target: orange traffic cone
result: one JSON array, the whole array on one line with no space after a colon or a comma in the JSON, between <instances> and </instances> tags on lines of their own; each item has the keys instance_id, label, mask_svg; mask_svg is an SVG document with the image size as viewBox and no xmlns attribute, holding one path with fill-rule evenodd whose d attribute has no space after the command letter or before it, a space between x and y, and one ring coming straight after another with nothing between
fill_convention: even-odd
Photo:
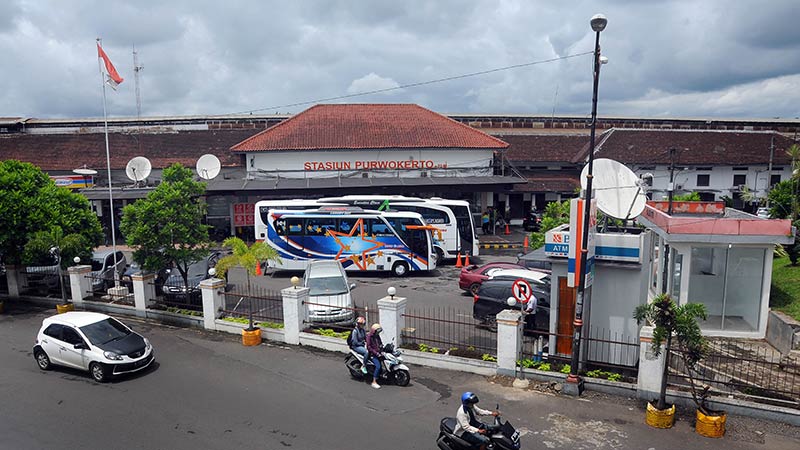
<instances>
[{"instance_id":1,"label":"orange traffic cone","mask_svg":"<svg viewBox=\"0 0 800 450\"><path fill-rule=\"evenodd\" d=\"M524 240L523 247L526 249L530 248L529 247L529 238L527 234L526 233Z\"/></svg>"},{"instance_id":2,"label":"orange traffic cone","mask_svg":"<svg viewBox=\"0 0 800 450\"><path fill-rule=\"evenodd\" d=\"M509 228L509 224L507 222L505 225L505 235L510 235L511 233Z\"/></svg>"},{"instance_id":3,"label":"orange traffic cone","mask_svg":"<svg viewBox=\"0 0 800 450\"><path fill-rule=\"evenodd\" d=\"M455 266L456 268L460 268L463 267L461 257L460 252L458 252L457 257L456 263Z\"/></svg>"},{"instance_id":4,"label":"orange traffic cone","mask_svg":"<svg viewBox=\"0 0 800 450\"><path fill-rule=\"evenodd\" d=\"M464 263L464 267L469 267L470 265L469 257L469 253L466 253L465 256Z\"/></svg>"},{"instance_id":5,"label":"orange traffic cone","mask_svg":"<svg viewBox=\"0 0 800 450\"><path fill-rule=\"evenodd\" d=\"M262 273L260 262L258 262L256 266L255 274L259 276L263 274Z\"/></svg>"}]
</instances>

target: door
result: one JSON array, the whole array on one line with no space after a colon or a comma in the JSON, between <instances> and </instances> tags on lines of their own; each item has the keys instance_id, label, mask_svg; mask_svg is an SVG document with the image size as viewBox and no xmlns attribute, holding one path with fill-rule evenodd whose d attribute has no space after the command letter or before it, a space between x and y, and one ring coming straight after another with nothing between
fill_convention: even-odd
<instances>
[{"instance_id":1,"label":"door","mask_svg":"<svg viewBox=\"0 0 800 450\"><path fill-rule=\"evenodd\" d=\"M63 326L59 324L52 324L47 327L43 333L44 336L39 343L52 362L56 364L63 364L62 360L61 351L62 344L61 339L61 335Z\"/></svg>"},{"instance_id":2,"label":"door","mask_svg":"<svg viewBox=\"0 0 800 450\"><path fill-rule=\"evenodd\" d=\"M575 310L576 294L576 290L567 286L567 277L558 277L559 288L558 309L558 323L557 334L559 335L556 340L556 350L558 354L571 354L573 342L572 336L574 329L573 325Z\"/></svg>"},{"instance_id":3,"label":"door","mask_svg":"<svg viewBox=\"0 0 800 450\"><path fill-rule=\"evenodd\" d=\"M82 349L76 349L73 347L77 344L83 344L85 343L76 330L65 325L62 330L62 337L63 345L61 348L61 357L64 365L80 369L88 369L85 364L85 352L88 350Z\"/></svg>"}]
</instances>

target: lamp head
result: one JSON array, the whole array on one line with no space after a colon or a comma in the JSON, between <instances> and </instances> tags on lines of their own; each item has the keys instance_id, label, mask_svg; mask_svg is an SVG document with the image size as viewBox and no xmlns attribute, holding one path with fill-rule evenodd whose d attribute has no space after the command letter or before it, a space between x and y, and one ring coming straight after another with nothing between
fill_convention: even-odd
<instances>
[{"instance_id":1,"label":"lamp head","mask_svg":"<svg viewBox=\"0 0 800 450\"><path fill-rule=\"evenodd\" d=\"M387 293L393 300L393 298L396 294L396 288L394 287L390 287L387 289Z\"/></svg>"},{"instance_id":2,"label":"lamp head","mask_svg":"<svg viewBox=\"0 0 800 450\"><path fill-rule=\"evenodd\" d=\"M513 297L508 297L506 303L510 306L512 307L516 305L517 302L515 298Z\"/></svg>"},{"instance_id":3,"label":"lamp head","mask_svg":"<svg viewBox=\"0 0 800 450\"><path fill-rule=\"evenodd\" d=\"M81 260L79 256L75 256L73 259L73 260L75 264L79 264Z\"/></svg>"},{"instance_id":4,"label":"lamp head","mask_svg":"<svg viewBox=\"0 0 800 450\"><path fill-rule=\"evenodd\" d=\"M598 32L602 32L606 28L607 22L607 18L602 14L596 14L591 18L590 23L593 31Z\"/></svg>"},{"instance_id":5,"label":"lamp head","mask_svg":"<svg viewBox=\"0 0 800 450\"><path fill-rule=\"evenodd\" d=\"M216 270L213 266L212 268L209 268L208 272L209 276L214 277L216 274Z\"/></svg>"},{"instance_id":6,"label":"lamp head","mask_svg":"<svg viewBox=\"0 0 800 450\"><path fill-rule=\"evenodd\" d=\"M608 59L606 56L600 56L599 58L599 62L602 66L603 65L607 64L609 60Z\"/></svg>"},{"instance_id":7,"label":"lamp head","mask_svg":"<svg viewBox=\"0 0 800 450\"><path fill-rule=\"evenodd\" d=\"M295 276L293 276L290 280L291 283L295 290L300 283L300 281L301 281L299 277Z\"/></svg>"}]
</instances>

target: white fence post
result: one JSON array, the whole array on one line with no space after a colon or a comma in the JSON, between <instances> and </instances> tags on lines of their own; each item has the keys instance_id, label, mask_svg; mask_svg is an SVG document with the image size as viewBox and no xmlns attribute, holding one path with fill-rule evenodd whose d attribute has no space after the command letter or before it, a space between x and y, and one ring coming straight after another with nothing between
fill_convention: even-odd
<instances>
[{"instance_id":1,"label":"white fence post","mask_svg":"<svg viewBox=\"0 0 800 450\"><path fill-rule=\"evenodd\" d=\"M517 366L517 360L520 359L521 339L523 328L522 313L515 309L506 309L496 315L497 331L497 372L499 375L516 376Z\"/></svg>"},{"instance_id":2,"label":"white fence post","mask_svg":"<svg viewBox=\"0 0 800 450\"><path fill-rule=\"evenodd\" d=\"M21 266L12 265L8 264L10 265L6 265L6 273L9 295L10 298L19 298L20 294L22 279Z\"/></svg>"},{"instance_id":3,"label":"white fence post","mask_svg":"<svg viewBox=\"0 0 800 450\"><path fill-rule=\"evenodd\" d=\"M282 289L284 334L285 343L293 345L300 345L300 333L304 327L304 323L307 318L307 305L305 304L308 300L308 296L310 289L305 287L291 287Z\"/></svg>"},{"instance_id":4,"label":"white fence post","mask_svg":"<svg viewBox=\"0 0 800 450\"><path fill-rule=\"evenodd\" d=\"M220 290L224 288L226 282L222 279L216 278L210 278L200 282L200 287L202 295L204 325L205 329L216 330L216 320L219 310L224 307L224 301L223 296Z\"/></svg>"},{"instance_id":5,"label":"white fence post","mask_svg":"<svg viewBox=\"0 0 800 450\"><path fill-rule=\"evenodd\" d=\"M154 303L155 295L155 285L154 287L155 274L147 272L138 272L131 276L133 286L134 304L138 315L144 317L147 307Z\"/></svg>"},{"instance_id":6,"label":"white fence post","mask_svg":"<svg viewBox=\"0 0 800 450\"><path fill-rule=\"evenodd\" d=\"M383 329L381 337L384 343L388 343L393 342L396 347L402 346L402 331L405 327L405 312L407 301L405 297L390 296L386 296L377 301L379 316L379 321Z\"/></svg>"},{"instance_id":7,"label":"white fence post","mask_svg":"<svg viewBox=\"0 0 800 450\"><path fill-rule=\"evenodd\" d=\"M75 265L77 266L68 267L67 271L69 275L71 295L71 301L76 304L81 304L91 290L91 280L87 276L91 271L91 265Z\"/></svg>"},{"instance_id":8,"label":"white fence post","mask_svg":"<svg viewBox=\"0 0 800 450\"><path fill-rule=\"evenodd\" d=\"M662 352L657 356L654 355L651 348L651 344L653 335L653 327L649 326L644 326L640 331L640 349L639 368L637 380L637 396L641 399L652 400L658 396L660 392L665 363L666 363L665 353L662 347Z\"/></svg>"}]
</instances>

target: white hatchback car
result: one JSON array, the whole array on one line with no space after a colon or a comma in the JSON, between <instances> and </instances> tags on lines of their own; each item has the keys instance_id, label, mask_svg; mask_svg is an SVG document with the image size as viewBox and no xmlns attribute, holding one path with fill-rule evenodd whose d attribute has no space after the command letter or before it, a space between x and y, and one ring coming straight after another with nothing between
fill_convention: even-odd
<instances>
[{"instance_id":1,"label":"white hatchback car","mask_svg":"<svg viewBox=\"0 0 800 450\"><path fill-rule=\"evenodd\" d=\"M344 269L339 261L333 260L313 260L308 265L303 278L303 286L309 288L308 317L310 323L314 325L352 325L355 318L354 312L355 308L351 292L357 285L350 284Z\"/></svg>"},{"instance_id":2,"label":"white hatchback car","mask_svg":"<svg viewBox=\"0 0 800 450\"><path fill-rule=\"evenodd\" d=\"M149 341L116 319L107 315L93 312L69 312L45 318L38 334L32 352L41 370L49 370L54 364L88 371L96 382L104 382L112 376L139 371L149 366L154 360L154 351Z\"/></svg>"}]
</instances>

